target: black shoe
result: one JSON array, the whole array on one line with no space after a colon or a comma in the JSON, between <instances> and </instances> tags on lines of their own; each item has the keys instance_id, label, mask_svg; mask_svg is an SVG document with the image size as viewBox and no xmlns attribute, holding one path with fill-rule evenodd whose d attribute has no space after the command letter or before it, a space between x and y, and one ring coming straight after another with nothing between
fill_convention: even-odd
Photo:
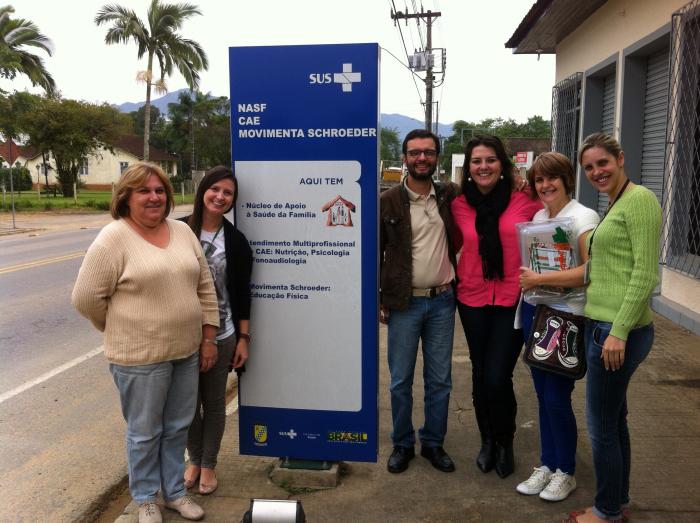
<instances>
[{"instance_id":1,"label":"black shoe","mask_svg":"<svg viewBox=\"0 0 700 523\"><path fill-rule=\"evenodd\" d=\"M491 471L494 467L496 459L496 450L494 441L490 438L482 438L482 447L476 459L477 466L482 472L487 473Z\"/></svg>"},{"instance_id":2,"label":"black shoe","mask_svg":"<svg viewBox=\"0 0 700 523\"><path fill-rule=\"evenodd\" d=\"M449 455L444 450L442 446L434 447L429 447L421 446L421 455L430 461L433 467L443 472L452 472L455 470L455 466Z\"/></svg>"},{"instance_id":3,"label":"black shoe","mask_svg":"<svg viewBox=\"0 0 700 523\"><path fill-rule=\"evenodd\" d=\"M408 467L410 460L415 457L415 452L413 447L407 447L395 446L387 464L387 468L390 473L400 473L405 471Z\"/></svg>"},{"instance_id":4,"label":"black shoe","mask_svg":"<svg viewBox=\"0 0 700 523\"><path fill-rule=\"evenodd\" d=\"M512 443L503 445L496 443L496 453L495 468L497 473L500 478L505 478L514 472L514 456Z\"/></svg>"}]
</instances>

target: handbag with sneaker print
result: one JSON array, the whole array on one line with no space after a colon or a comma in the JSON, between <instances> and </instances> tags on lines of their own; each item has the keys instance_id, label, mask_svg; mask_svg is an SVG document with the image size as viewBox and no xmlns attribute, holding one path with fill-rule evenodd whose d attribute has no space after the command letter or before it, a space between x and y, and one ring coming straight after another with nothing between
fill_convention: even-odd
<instances>
[{"instance_id":1,"label":"handbag with sneaker print","mask_svg":"<svg viewBox=\"0 0 700 523\"><path fill-rule=\"evenodd\" d=\"M586 374L586 362L583 339L585 324L585 317L557 310L541 303L536 308L531 332L523 354L523 361L530 366L567 377L576 380L580 379Z\"/></svg>"}]
</instances>

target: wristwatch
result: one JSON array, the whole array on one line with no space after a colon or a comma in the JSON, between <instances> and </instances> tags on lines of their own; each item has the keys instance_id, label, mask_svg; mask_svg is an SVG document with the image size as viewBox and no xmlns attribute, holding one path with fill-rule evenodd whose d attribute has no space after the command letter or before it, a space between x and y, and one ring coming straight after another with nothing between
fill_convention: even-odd
<instances>
[{"instance_id":1,"label":"wristwatch","mask_svg":"<svg viewBox=\"0 0 700 523\"><path fill-rule=\"evenodd\" d=\"M244 339L249 342L251 341L251 334L249 333L239 332L238 337Z\"/></svg>"}]
</instances>

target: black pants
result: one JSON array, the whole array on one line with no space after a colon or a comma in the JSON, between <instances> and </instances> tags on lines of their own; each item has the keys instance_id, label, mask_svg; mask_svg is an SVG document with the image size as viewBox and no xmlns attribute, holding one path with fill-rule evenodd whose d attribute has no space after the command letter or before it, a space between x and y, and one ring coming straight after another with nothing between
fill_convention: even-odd
<instances>
[{"instance_id":1,"label":"black pants","mask_svg":"<svg viewBox=\"0 0 700 523\"><path fill-rule=\"evenodd\" d=\"M512 379L513 371L523 344L522 331L513 329L516 306L510 307L495 306L471 307L458 302L458 309L468 345L472 368L472 398L478 425L482 436L491 437L499 443L506 445L512 442L516 427L515 422L517 408Z\"/></svg>"}]
</instances>

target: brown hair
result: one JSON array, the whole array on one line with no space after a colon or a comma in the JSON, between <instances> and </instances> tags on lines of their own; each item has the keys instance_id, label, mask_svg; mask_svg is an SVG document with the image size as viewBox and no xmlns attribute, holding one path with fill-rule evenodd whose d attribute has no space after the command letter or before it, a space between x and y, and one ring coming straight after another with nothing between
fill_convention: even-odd
<instances>
[{"instance_id":1,"label":"brown hair","mask_svg":"<svg viewBox=\"0 0 700 523\"><path fill-rule=\"evenodd\" d=\"M589 135L585 138L581 145L578 157L579 163L582 164L582 157L585 151L594 147L600 147L616 158L618 158L622 150L621 146L617 140L611 136L600 132Z\"/></svg>"},{"instance_id":2,"label":"brown hair","mask_svg":"<svg viewBox=\"0 0 700 523\"><path fill-rule=\"evenodd\" d=\"M228 179L232 181L234 185L234 192L232 204L225 212L227 213L235 206L238 194L238 182L233 172L226 166L220 165L212 168L206 172L198 187L194 201L193 211L188 220L188 224L198 238L200 236L204 210L204 203L203 199L207 190L216 183L224 179Z\"/></svg>"},{"instance_id":3,"label":"brown hair","mask_svg":"<svg viewBox=\"0 0 700 523\"><path fill-rule=\"evenodd\" d=\"M534 199L538 197L535 189L535 179L537 175L551 177L555 177L561 179L566 193L570 196L573 192L575 183L575 177L573 167L568 157L558 152L545 152L536 158L527 173L527 179L532 189L531 196Z\"/></svg>"},{"instance_id":4,"label":"brown hair","mask_svg":"<svg viewBox=\"0 0 700 523\"><path fill-rule=\"evenodd\" d=\"M174 206L174 198L172 186L168 177L162 169L157 165L149 162L142 161L129 166L124 172L116 185L110 208L111 216L116 220L129 216L128 200L134 190L144 186L149 176L154 175L158 177L165 189L167 197L166 206L164 216L168 216L171 210Z\"/></svg>"},{"instance_id":5,"label":"brown hair","mask_svg":"<svg viewBox=\"0 0 700 523\"><path fill-rule=\"evenodd\" d=\"M514 166L502 142L498 137L490 135L478 135L468 141L465 147L464 173L461 185L462 192L468 205L474 208L476 212L475 226L479 243L479 254L481 258L484 279L491 280L503 280L504 276L503 261L503 251L499 229L499 218L506 209L510 201L512 191ZM501 166L501 175L492 190L484 196L472 181L469 169L473 150L478 146L482 146L492 149L500 162Z\"/></svg>"}]
</instances>

